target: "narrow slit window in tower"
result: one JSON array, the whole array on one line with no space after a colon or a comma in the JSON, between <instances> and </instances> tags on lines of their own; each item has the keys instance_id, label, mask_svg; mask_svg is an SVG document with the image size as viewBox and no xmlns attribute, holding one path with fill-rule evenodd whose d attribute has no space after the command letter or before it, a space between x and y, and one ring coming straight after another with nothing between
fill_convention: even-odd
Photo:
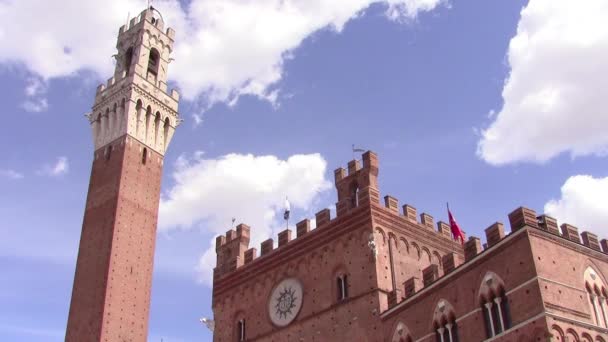
<instances>
[{"instance_id":1,"label":"narrow slit window in tower","mask_svg":"<svg viewBox=\"0 0 608 342\"><path fill-rule=\"evenodd\" d=\"M125 71L125 76L129 75L130 70L132 62L133 52L133 48L131 47L129 47L126 52L125 55L123 68Z\"/></svg>"}]
</instances>

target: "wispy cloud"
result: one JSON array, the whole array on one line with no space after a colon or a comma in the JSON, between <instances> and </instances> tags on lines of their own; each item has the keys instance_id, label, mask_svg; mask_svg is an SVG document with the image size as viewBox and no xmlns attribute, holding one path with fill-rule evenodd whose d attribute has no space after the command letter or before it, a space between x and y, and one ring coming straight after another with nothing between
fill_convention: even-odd
<instances>
[{"instance_id":1,"label":"wispy cloud","mask_svg":"<svg viewBox=\"0 0 608 342\"><path fill-rule=\"evenodd\" d=\"M276 85L283 78L285 62L305 39L320 30L329 29L339 33L349 21L356 18L370 6L380 4L386 8L386 18L398 22L413 22L420 13L431 11L447 1L437 0L402 0L312 1L302 0L288 1L276 0L254 1L228 0L191 0L186 7L179 0L165 0L157 4L168 24L175 29L180 44L176 44L171 74L172 79L178 83L184 97L191 100L199 99L204 108L220 101L233 106L241 95L252 95L275 104L280 90ZM111 73L112 67L110 56L115 53L116 27L125 23L125 15L137 13L146 5L144 0L105 0L103 15L99 13L98 1L55 0L52 4L68 13L80 13L76 16L67 16L48 26L46 0L21 0L16 1L0 1L0 18L4 32L0 36L0 63L20 62L33 74L45 80L73 75L79 70L92 70L106 78ZM45 101L26 103L27 109L42 110L47 106Z\"/></svg>"},{"instance_id":2,"label":"wispy cloud","mask_svg":"<svg viewBox=\"0 0 608 342\"><path fill-rule=\"evenodd\" d=\"M47 88L47 84L42 78L38 77L30 77L27 82L27 85L25 89L25 94L27 98L21 105L23 109L29 112L34 112L36 113L46 111L48 108L48 101L46 97Z\"/></svg>"},{"instance_id":3,"label":"wispy cloud","mask_svg":"<svg viewBox=\"0 0 608 342\"><path fill-rule=\"evenodd\" d=\"M16 180L24 178L24 175L21 173L11 169L0 169L0 176L4 178L13 179L11 180Z\"/></svg>"},{"instance_id":4,"label":"wispy cloud","mask_svg":"<svg viewBox=\"0 0 608 342\"><path fill-rule=\"evenodd\" d=\"M45 175L54 177L63 175L69 173L69 163L67 157L63 156L57 158L57 161L53 164L48 164L44 165L42 169L37 173L40 175Z\"/></svg>"}]
</instances>

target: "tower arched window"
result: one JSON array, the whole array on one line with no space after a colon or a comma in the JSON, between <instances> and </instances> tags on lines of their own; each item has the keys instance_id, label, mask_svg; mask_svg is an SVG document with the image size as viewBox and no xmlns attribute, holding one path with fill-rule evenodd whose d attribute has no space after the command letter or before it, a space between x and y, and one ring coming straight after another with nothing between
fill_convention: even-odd
<instances>
[{"instance_id":1,"label":"tower arched window","mask_svg":"<svg viewBox=\"0 0 608 342\"><path fill-rule=\"evenodd\" d=\"M169 133L170 123L169 119L170 118L166 117L164 122L163 133L163 142L162 149L164 150L167 146L167 141Z\"/></svg>"},{"instance_id":2,"label":"tower arched window","mask_svg":"<svg viewBox=\"0 0 608 342\"><path fill-rule=\"evenodd\" d=\"M154 146L158 146L159 137L159 133L162 132L160 128L161 121L161 117L160 112L157 112L155 116L154 125Z\"/></svg>"},{"instance_id":3,"label":"tower arched window","mask_svg":"<svg viewBox=\"0 0 608 342\"><path fill-rule=\"evenodd\" d=\"M143 109L142 111L143 104L141 100L138 100L136 104L136 115L135 130L135 134L136 138L140 139L140 136L141 128L140 128L142 120L142 115Z\"/></svg>"},{"instance_id":4,"label":"tower arched window","mask_svg":"<svg viewBox=\"0 0 608 342\"><path fill-rule=\"evenodd\" d=\"M483 314L486 333L488 338L498 335L510 328L511 324L509 302L504 289L504 284L501 278L492 272L488 272L483 278L480 290L480 299L481 309Z\"/></svg>"},{"instance_id":5,"label":"tower arched window","mask_svg":"<svg viewBox=\"0 0 608 342\"><path fill-rule=\"evenodd\" d=\"M244 318L237 321L237 329L236 333L237 339L238 342L245 341L246 341L246 323Z\"/></svg>"},{"instance_id":6,"label":"tower arched window","mask_svg":"<svg viewBox=\"0 0 608 342\"><path fill-rule=\"evenodd\" d=\"M452 305L442 298L438 303L434 313L433 324L435 329L436 341L439 342L459 342L459 337L458 326Z\"/></svg>"},{"instance_id":7,"label":"tower arched window","mask_svg":"<svg viewBox=\"0 0 608 342\"><path fill-rule=\"evenodd\" d=\"M130 72L132 61L133 53L133 49L134 48L130 47L126 50L123 63L123 69L125 72L125 76L128 76Z\"/></svg>"},{"instance_id":8,"label":"tower arched window","mask_svg":"<svg viewBox=\"0 0 608 342\"><path fill-rule=\"evenodd\" d=\"M606 295L606 288L604 282L598 273L592 268L588 267L584 274L584 278L590 310L593 321L597 326L605 328L608 327L608 318L606 315L608 311Z\"/></svg>"},{"instance_id":9,"label":"tower arched window","mask_svg":"<svg viewBox=\"0 0 608 342\"><path fill-rule=\"evenodd\" d=\"M148 64L147 71L148 79L151 74L155 80L158 74L158 73L160 61L160 55L157 49L154 48L150 49Z\"/></svg>"},{"instance_id":10,"label":"tower arched window","mask_svg":"<svg viewBox=\"0 0 608 342\"><path fill-rule=\"evenodd\" d=\"M440 323L436 326L436 342L459 342L458 326L455 320L451 319L452 320L445 320Z\"/></svg>"},{"instance_id":11,"label":"tower arched window","mask_svg":"<svg viewBox=\"0 0 608 342\"><path fill-rule=\"evenodd\" d=\"M145 126L144 138L144 142L148 143L148 139L150 134L150 126L151 122L152 110L150 106L148 106L146 111Z\"/></svg>"},{"instance_id":12,"label":"tower arched window","mask_svg":"<svg viewBox=\"0 0 608 342\"><path fill-rule=\"evenodd\" d=\"M337 277L336 282L337 280L337 298L339 302L348 298L348 278L346 274L342 274Z\"/></svg>"},{"instance_id":13,"label":"tower arched window","mask_svg":"<svg viewBox=\"0 0 608 342\"><path fill-rule=\"evenodd\" d=\"M392 337L391 342L412 342L413 340L411 336L410 332L406 325L402 322L399 322L396 327Z\"/></svg>"},{"instance_id":14,"label":"tower arched window","mask_svg":"<svg viewBox=\"0 0 608 342\"><path fill-rule=\"evenodd\" d=\"M484 319L486 327L486 332L488 337L492 337L501 333L510 328L510 316L508 300L503 289L499 294L492 293L491 297L485 298L482 302L482 310L484 314Z\"/></svg>"}]
</instances>

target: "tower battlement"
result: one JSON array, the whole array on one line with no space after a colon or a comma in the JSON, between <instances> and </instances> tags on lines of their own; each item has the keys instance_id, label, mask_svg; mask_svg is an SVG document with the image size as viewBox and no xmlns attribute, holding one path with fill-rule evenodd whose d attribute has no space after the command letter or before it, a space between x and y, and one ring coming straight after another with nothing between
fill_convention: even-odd
<instances>
[{"instance_id":1,"label":"tower battlement","mask_svg":"<svg viewBox=\"0 0 608 342\"><path fill-rule=\"evenodd\" d=\"M348 213L353 210L372 207L391 217L420 236L445 244L452 252L438 257L438 263L442 265L441 271L427 270L427 281L423 282L423 270L412 278L421 280L406 279L409 289L398 289L401 294L414 293L424 288L424 284L430 284L446 275L502 241L507 236L503 223L495 222L485 230L486 245L479 237L470 236L462 245L453 239L449 224L442 221L434 222L433 216L424 212L418 216L416 207L406 204L399 208L399 199L386 194L383 205L379 203L379 192L377 188L378 158L374 152L368 151L362 155L363 164L356 160L349 161L347 169L339 168L335 170L335 182L339 200L336 204L337 217L331 217L330 209L323 209L316 213L314 220L316 225L313 229L310 219L304 219L296 223L296 236L292 238L292 229L285 229L278 234L278 243L275 248L273 237L263 241L259 247L259 257L257 248L249 248L250 234L250 227L242 224L216 238L217 266L214 273L214 280L218 280L245 267L256 267L252 263L268 259L282 258L290 254L290 250L297 249L299 243L307 243L309 235L328 234L344 219L349 217ZM578 233L578 228L566 223L559 227L555 219L547 215L537 215L534 210L521 206L508 215L512 233L526 227L543 230L560 237L580 244L608 255L608 240L604 239L600 241L596 235L589 232ZM394 298L394 305L406 297ZM354 195L358 196L357 202L353 202ZM373 197L363 197L371 193ZM422 251L427 247L417 247ZM356 187L358 194L353 191Z\"/></svg>"},{"instance_id":2,"label":"tower battlement","mask_svg":"<svg viewBox=\"0 0 608 342\"><path fill-rule=\"evenodd\" d=\"M225 235L219 236L216 239L217 266L214 271L214 278L235 270L244 264L245 260L245 253L249 247L250 235L250 227L242 223L236 226L236 230L232 229L227 231Z\"/></svg>"},{"instance_id":3,"label":"tower battlement","mask_svg":"<svg viewBox=\"0 0 608 342\"><path fill-rule=\"evenodd\" d=\"M171 60L170 55L173 50L175 32L170 28L165 29L161 13L150 7L131 20L128 26L121 27L116 44L117 52L114 56L116 60L114 75L104 84L98 86L92 112L89 118L93 134L95 150L101 148L127 133L160 154L164 154L180 121L178 111L179 93L174 89L167 91L167 71Z\"/></svg>"},{"instance_id":4,"label":"tower battlement","mask_svg":"<svg viewBox=\"0 0 608 342\"><path fill-rule=\"evenodd\" d=\"M351 212L369 212L372 208L395 220L420 236L431 240L441 248L463 252L460 244L454 241L448 224L439 220L435 226L433 217L427 213L421 213L418 219L416 208L410 205L404 205L401 212L399 205L399 200L391 195L384 196L384 204L380 204L378 185L379 162L377 154L371 151L367 151L362 156L362 163L357 160L349 161L347 169L339 168L334 171L338 200L336 207L336 217L331 217L331 211L325 208L316 213L314 219L315 224L314 229L310 219L303 219L295 224L295 238L291 229L286 229L278 233L276 248L272 237L262 242L259 248L259 257L257 248L249 248L250 227L243 224L237 226L237 230L228 230L225 234L216 237L217 266L214 272L214 280L218 281L232 273L239 271L243 267L254 267L252 263L264 260L282 258L293 249L298 249L301 244L305 244L314 236L333 234L338 227L343 225L343 221L349 219ZM332 239L341 237L337 236Z\"/></svg>"}]
</instances>

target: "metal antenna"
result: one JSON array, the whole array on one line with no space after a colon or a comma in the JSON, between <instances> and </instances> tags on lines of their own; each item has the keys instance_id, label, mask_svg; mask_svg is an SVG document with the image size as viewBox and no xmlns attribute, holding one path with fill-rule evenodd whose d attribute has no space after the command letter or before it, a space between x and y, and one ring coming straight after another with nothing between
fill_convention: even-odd
<instances>
[{"instance_id":1,"label":"metal antenna","mask_svg":"<svg viewBox=\"0 0 608 342\"><path fill-rule=\"evenodd\" d=\"M236 218L233 217L232 220L232 228L234 228L234 225Z\"/></svg>"}]
</instances>

